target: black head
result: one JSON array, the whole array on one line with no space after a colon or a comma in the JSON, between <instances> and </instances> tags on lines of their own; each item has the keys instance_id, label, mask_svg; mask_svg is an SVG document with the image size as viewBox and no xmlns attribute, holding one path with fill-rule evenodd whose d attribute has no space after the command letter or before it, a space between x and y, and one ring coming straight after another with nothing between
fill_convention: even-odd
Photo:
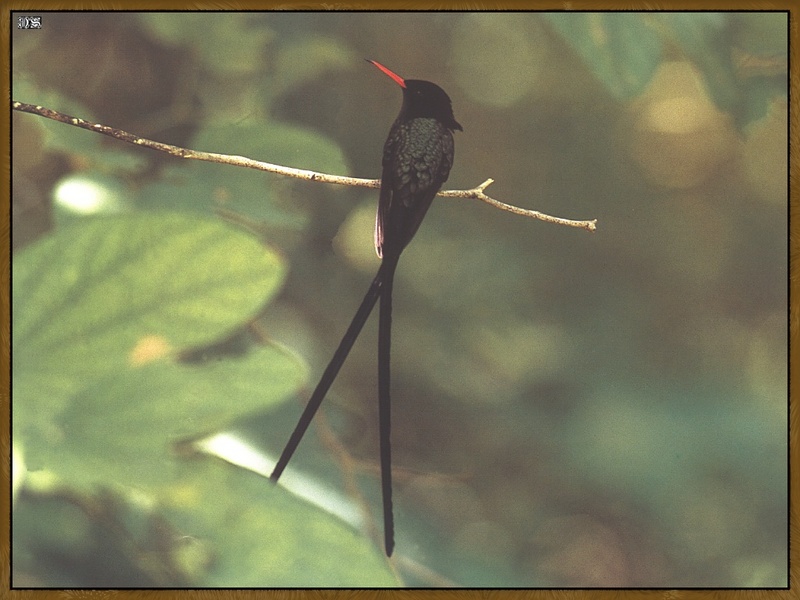
<instances>
[{"instance_id":1,"label":"black head","mask_svg":"<svg viewBox=\"0 0 800 600\"><path fill-rule=\"evenodd\" d=\"M450 99L446 92L440 87L432 82L421 80L405 80L376 61L368 60L403 88L403 104L398 118L402 119L425 118L434 118L451 130L463 130L460 124L455 120Z\"/></svg>"},{"instance_id":2,"label":"black head","mask_svg":"<svg viewBox=\"0 0 800 600\"><path fill-rule=\"evenodd\" d=\"M446 92L440 87L432 82L421 80L405 80L405 86L403 90L403 104L401 110L401 115L409 119L419 117L434 118L440 121L451 130L463 130L460 124L455 120L450 99Z\"/></svg>"}]
</instances>

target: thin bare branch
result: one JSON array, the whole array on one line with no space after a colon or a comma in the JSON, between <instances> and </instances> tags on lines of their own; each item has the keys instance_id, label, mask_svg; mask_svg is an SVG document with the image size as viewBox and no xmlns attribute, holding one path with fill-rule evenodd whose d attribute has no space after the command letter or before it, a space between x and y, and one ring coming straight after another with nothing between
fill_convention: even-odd
<instances>
[{"instance_id":1,"label":"thin bare branch","mask_svg":"<svg viewBox=\"0 0 800 600\"><path fill-rule=\"evenodd\" d=\"M255 160L246 157L199 151L171 145L143 138L119 129L91 122L44 107L11 100L12 109L36 115L112 137L121 141L163 152L176 157L249 168L310 181L342 185L376 188L380 188L380 180L339 176L282 166ZM486 195L484 191L494 180L488 179L477 187L467 190L445 190L438 193L440 197L453 198L476 199L507 212L552 223L585 229L589 231L596 231L596 220L587 220L577 221L555 217L536 211L524 209L501 202Z\"/></svg>"},{"instance_id":2,"label":"thin bare branch","mask_svg":"<svg viewBox=\"0 0 800 600\"><path fill-rule=\"evenodd\" d=\"M551 216L541 212L521 208L513 205L507 204L492 198L485 194L484 190L495 181L490 178L471 190L449 190L439 192L439 196L451 198L467 198L480 200L492 206L511 213L552 223L573 227L581 228L591 232L596 231L596 220L571 220L563 218Z\"/></svg>"}]
</instances>

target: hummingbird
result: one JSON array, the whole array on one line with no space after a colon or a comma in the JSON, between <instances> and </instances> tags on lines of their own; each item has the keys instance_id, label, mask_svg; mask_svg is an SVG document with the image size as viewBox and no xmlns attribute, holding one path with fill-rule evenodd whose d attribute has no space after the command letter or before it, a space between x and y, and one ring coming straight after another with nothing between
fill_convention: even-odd
<instances>
[{"instance_id":1,"label":"hummingbird","mask_svg":"<svg viewBox=\"0 0 800 600\"><path fill-rule=\"evenodd\" d=\"M381 185L374 232L375 249L381 260L380 267L338 347L311 396L270 477L273 482L277 482L333 382L376 303L380 299L378 358L379 441L384 524L384 547L387 556L391 556L394 548L394 526L392 502L390 364L392 296L394 276L400 255L416 233L435 196L448 178L454 159L454 131L464 131L454 116L450 98L440 86L429 81L402 78L378 62L367 59L402 88L403 100L400 112L391 127L383 149Z\"/></svg>"}]
</instances>

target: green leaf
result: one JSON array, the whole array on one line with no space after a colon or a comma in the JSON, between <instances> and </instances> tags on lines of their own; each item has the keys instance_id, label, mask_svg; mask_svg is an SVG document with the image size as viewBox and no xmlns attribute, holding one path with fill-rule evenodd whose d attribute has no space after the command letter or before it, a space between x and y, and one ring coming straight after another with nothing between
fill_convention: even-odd
<instances>
[{"instance_id":1,"label":"green leaf","mask_svg":"<svg viewBox=\"0 0 800 600\"><path fill-rule=\"evenodd\" d=\"M192 165L183 165L167 170L160 181L143 187L139 192L139 206L146 208L176 209L206 212L216 208L224 208L272 226L295 229L301 229L306 223L301 194L315 184L259 171L209 163L192 161ZM310 130L276 122L264 122L258 120L245 124L218 124L201 129L189 145L195 149L242 156L275 164L342 175L349 174L347 162L340 147L329 139Z\"/></svg>"},{"instance_id":2,"label":"green leaf","mask_svg":"<svg viewBox=\"0 0 800 600\"><path fill-rule=\"evenodd\" d=\"M13 301L14 305L14 350L20 361L57 362L65 355L111 366L121 365L142 335L163 336L171 345L181 347L210 341L253 315L272 296L282 281L284 268L279 257L261 246L257 241L217 221L164 213L96 219L70 227L19 254L14 261ZM112 348L116 351L112 358L105 353ZM94 371L97 363L86 366Z\"/></svg>"},{"instance_id":3,"label":"green leaf","mask_svg":"<svg viewBox=\"0 0 800 600\"><path fill-rule=\"evenodd\" d=\"M123 372L126 368L190 346L206 343L223 335L253 316L276 292L284 276L283 260L247 235L217 221L164 213L90 219L70 226L22 251L14 258L12 291L13 313L13 381L15 388L15 407L28 407L18 419L50 413L61 407L68 397L106 374Z\"/></svg>"},{"instance_id":4,"label":"green leaf","mask_svg":"<svg viewBox=\"0 0 800 600\"><path fill-rule=\"evenodd\" d=\"M150 210L176 210L206 214L218 209L229 210L269 226L282 229L299 230L305 226L307 220L301 209L291 203L290 184L285 181L277 181L268 174L224 165L196 162L191 165L184 165L166 168L158 181L142 187L138 192L137 207Z\"/></svg>"},{"instance_id":5,"label":"green leaf","mask_svg":"<svg viewBox=\"0 0 800 600\"><path fill-rule=\"evenodd\" d=\"M274 121L256 121L243 124L227 123L210 125L200 130L192 141L192 148L202 150L240 155L259 160L290 167L320 171L341 175L347 175L349 171L344 153L336 143L312 130Z\"/></svg>"},{"instance_id":6,"label":"green leaf","mask_svg":"<svg viewBox=\"0 0 800 600\"><path fill-rule=\"evenodd\" d=\"M656 30L650 27L640 14L630 13L547 13L543 16L550 24L578 54L611 94L619 99L628 99L640 93L650 80L661 60L662 52L662 42Z\"/></svg>"},{"instance_id":7,"label":"green leaf","mask_svg":"<svg viewBox=\"0 0 800 600\"><path fill-rule=\"evenodd\" d=\"M171 522L178 526L183 534L200 541L209 541L216 559L211 568L197 581L197 587L372 587L395 586L399 583L389 569L380 549L361 534L331 515L297 498L264 478L249 472L209 461L208 468L193 473L173 496L174 503L165 511Z\"/></svg>"},{"instance_id":8,"label":"green leaf","mask_svg":"<svg viewBox=\"0 0 800 600\"><path fill-rule=\"evenodd\" d=\"M90 490L136 490L138 497L166 509L171 525L190 538L202 540L200 555L178 545L170 549L192 581L204 586L391 585L395 583L378 549L360 534L326 512L305 503L262 478L213 460L180 461L170 449L175 441L221 430L252 412L285 399L302 385L306 373L296 357L277 347L262 347L239 358L205 359L191 365L160 360L171 349L213 340L250 317L275 292L284 274L281 261L250 238L221 223L168 214L91 219L61 231L18 254L14 264L14 443L25 450L26 465L33 471L43 469L73 493L94 494ZM19 540L27 540L28 530L17 531Z\"/></svg>"},{"instance_id":9,"label":"green leaf","mask_svg":"<svg viewBox=\"0 0 800 600\"><path fill-rule=\"evenodd\" d=\"M305 372L298 360L283 350L272 347L264 347L240 359L215 360L196 366L163 362L129 368L100 379L71 398L62 411L37 414L40 422L47 422L47 429L58 433L46 438L36 437L34 428L25 428L26 461L33 468L45 467L59 478L73 486L131 486L141 490L152 490L171 481L182 467L174 461L170 446L182 438L219 431L245 415L281 401L296 391L305 379ZM25 412L27 407L20 406L18 410Z\"/></svg>"},{"instance_id":10,"label":"green leaf","mask_svg":"<svg viewBox=\"0 0 800 600\"><path fill-rule=\"evenodd\" d=\"M676 47L695 65L702 75L710 97L720 110L730 113L741 127L763 116L776 96L785 96L786 82L785 72L776 77L764 76L745 81L737 70L733 48L765 56L780 65L787 55L787 15L777 13L663 12L650 14L620 13L546 14L545 18L564 39L582 58L588 67L615 97L626 100L641 92L662 60L663 40Z\"/></svg>"},{"instance_id":11,"label":"green leaf","mask_svg":"<svg viewBox=\"0 0 800 600\"><path fill-rule=\"evenodd\" d=\"M89 493L57 490L44 494L29 494L15 511L13 543L16 568L35 573L45 586L60 587L379 587L399 585L379 547L360 533L331 514L302 501L262 477L211 459L191 461L180 478L150 494L128 497L105 490Z\"/></svg>"}]
</instances>

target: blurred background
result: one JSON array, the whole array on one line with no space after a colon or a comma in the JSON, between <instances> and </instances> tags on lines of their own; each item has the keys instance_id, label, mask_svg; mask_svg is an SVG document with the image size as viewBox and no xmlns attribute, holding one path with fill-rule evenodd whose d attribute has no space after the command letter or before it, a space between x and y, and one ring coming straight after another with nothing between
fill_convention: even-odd
<instances>
[{"instance_id":1,"label":"blurred background","mask_svg":"<svg viewBox=\"0 0 800 600\"><path fill-rule=\"evenodd\" d=\"M485 193L504 202L570 219L598 219L595 234L515 216L474 200L438 199L400 262L395 284L392 372L397 585L620 587L778 587L787 585L788 218L787 13L720 13L44 13L42 30L12 30L12 98L122 129L157 141L340 175L379 178L382 145L402 100L398 87L362 59L376 59L405 78L433 80L447 91L464 131L456 133L456 159L445 189L467 189L493 178ZM212 214L254 233L284 257L289 275L275 299L246 330L295 353L307 366L306 385L276 409L252 414L232 428L271 457L279 452L379 265L372 244L376 190L311 183L213 164L184 161L33 116L13 113L13 251L19 252L88 215L168 210ZM367 326L292 463L329 496L340 493L372 534L381 529L377 455L376 318ZM15 576L32 585L62 585L41 568L46 540L31 546L21 501L15 506Z\"/></svg>"}]
</instances>

